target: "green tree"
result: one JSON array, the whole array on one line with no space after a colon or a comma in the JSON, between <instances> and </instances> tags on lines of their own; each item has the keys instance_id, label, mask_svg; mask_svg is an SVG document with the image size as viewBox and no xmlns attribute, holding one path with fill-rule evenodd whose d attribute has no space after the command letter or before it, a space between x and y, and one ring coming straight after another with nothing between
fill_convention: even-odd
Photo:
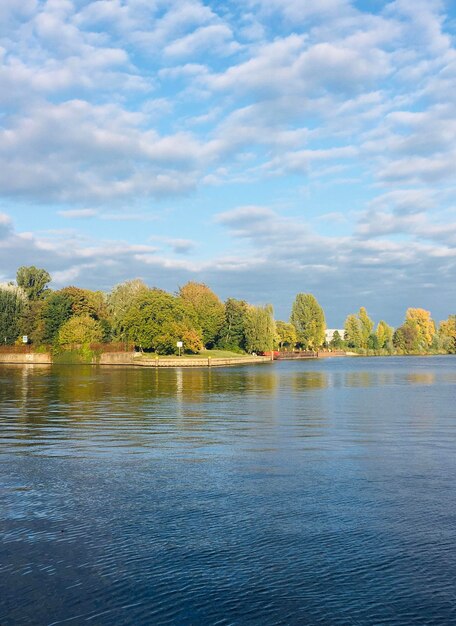
<instances>
[{"instance_id":1,"label":"green tree","mask_svg":"<svg viewBox=\"0 0 456 626\"><path fill-rule=\"evenodd\" d=\"M267 352L273 349L276 332L273 314L273 309L270 304L265 306L250 306L247 313L245 326L246 348L247 352Z\"/></svg>"},{"instance_id":2,"label":"green tree","mask_svg":"<svg viewBox=\"0 0 456 626\"><path fill-rule=\"evenodd\" d=\"M223 304L214 292L205 284L190 281L185 285L179 289L179 297L188 305L192 307L195 312L198 325L202 330L202 337L204 345L208 348L213 347L217 341L225 320L225 308Z\"/></svg>"},{"instance_id":3,"label":"green tree","mask_svg":"<svg viewBox=\"0 0 456 626\"><path fill-rule=\"evenodd\" d=\"M101 342L103 337L103 329L101 323L86 314L74 316L67 320L60 328L58 334L58 344L63 345L75 344L96 343Z\"/></svg>"},{"instance_id":4,"label":"green tree","mask_svg":"<svg viewBox=\"0 0 456 626\"><path fill-rule=\"evenodd\" d=\"M296 329L293 324L278 320L280 321L276 321L276 328L277 340L280 350L282 350L284 345L286 345L293 348L297 341Z\"/></svg>"},{"instance_id":5,"label":"green tree","mask_svg":"<svg viewBox=\"0 0 456 626\"><path fill-rule=\"evenodd\" d=\"M375 351L380 349L380 344L377 336L375 333L371 333L373 334L370 334L367 340L366 345L367 349Z\"/></svg>"},{"instance_id":6,"label":"green tree","mask_svg":"<svg viewBox=\"0 0 456 626\"><path fill-rule=\"evenodd\" d=\"M201 332L196 323L194 311L179 298L159 289L152 289L139 294L125 315L123 324L129 340L134 341L136 345L142 348L155 351L161 354L170 354L177 353L176 342L183 340L185 350L193 352L197 350L195 338L195 333L200 339L198 350L201 345ZM185 333L192 337L191 345L185 345Z\"/></svg>"},{"instance_id":7,"label":"green tree","mask_svg":"<svg viewBox=\"0 0 456 626\"><path fill-rule=\"evenodd\" d=\"M236 351L245 351L245 328L248 309L248 305L245 301L228 298L225 303L225 307L224 322L219 332L218 346L222 349Z\"/></svg>"},{"instance_id":8,"label":"green tree","mask_svg":"<svg viewBox=\"0 0 456 626\"><path fill-rule=\"evenodd\" d=\"M44 325L43 312L46 305L46 299L43 298L38 300L29 300L25 308L21 317L20 335L27 335L29 343L37 345L43 343L44 331Z\"/></svg>"},{"instance_id":9,"label":"green tree","mask_svg":"<svg viewBox=\"0 0 456 626\"><path fill-rule=\"evenodd\" d=\"M362 340L363 342L361 322L358 317L354 314L349 314L346 319L344 326L344 338L349 348L356 349L362 347Z\"/></svg>"},{"instance_id":10,"label":"green tree","mask_svg":"<svg viewBox=\"0 0 456 626\"><path fill-rule=\"evenodd\" d=\"M61 326L71 317L73 312L72 307L72 302L68 295L61 291L58 291L51 294L47 299L42 312L43 326L43 343L52 343L56 337Z\"/></svg>"},{"instance_id":11,"label":"green tree","mask_svg":"<svg viewBox=\"0 0 456 626\"><path fill-rule=\"evenodd\" d=\"M292 306L292 310L290 320L296 330L297 341L306 349L314 350L320 347L323 343L325 339L325 318L323 310L314 296L311 294L298 293Z\"/></svg>"},{"instance_id":12,"label":"green tree","mask_svg":"<svg viewBox=\"0 0 456 626\"><path fill-rule=\"evenodd\" d=\"M403 325L396 329L393 336L393 344L396 349L401 352L406 353L416 352L420 350L420 337L417 325L405 322Z\"/></svg>"},{"instance_id":13,"label":"green tree","mask_svg":"<svg viewBox=\"0 0 456 626\"><path fill-rule=\"evenodd\" d=\"M103 293L99 291L96 292L89 290L73 286L70 286L62 288L61 293L68 297L71 302L73 315L80 316L88 315L96 320L104 319L108 318L108 314L105 297Z\"/></svg>"},{"instance_id":14,"label":"green tree","mask_svg":"<svg viewBox=\"0 0 456 626\"><path fill-rule=\"evenodd\" d=\"M340 334L338 330L335 330L329 345L333 349L337 350L341 350L344 346L344 341Z\"/></svg>"},{"instance_id":15,"label":"green tree","mask_svg":"<svg viewBox=\"0 0 456 626\"><path fill-rule=\"evenodd\" d=\"M109 315L111 321L113 334L117 339L121 338L124 332L123 321L130 307L137 297L141 294L147 293L148 289L145 283L139 279L134 279L116 285L108 296L107 300L107 304Z\"/></svg>"},{"instance_id":16,"label":"green tree","mask_svg":"<svg viewBox=\"0 0 456 626\"><path fill-rule=\"evenodd\" d=\"M18 337L21 327L21 318L27 306L27 296L22 288L12 285L0 284L0 344L14 344Z\"/></svg>"},{"instance_id":17,"label":"green tree","mask_svg":"<svg viewBox=\"0 0 456 626\"><path fill-rule=\"evenodd\" d=\"M372 333L374 327L374 323L368 315L365 307L361 307L358 314L358 318L360 322L361 334L361 348L368 348L369 340ZM373 340L376 344L376 340L371 339L371 344Z\"/></svg>"},{"instance_id":18,"label":"green tree","mask_svg":"<svg viewBox=\"0 0 456 626\"><path fill-rule=\"evenodd\" d=\"M47 286L51 279L50 275L46 270L37 268L34 266L22 266L17 270L16 279L17 285L22 288L30 300L36 300L42 297L47 290Z\"/></svg>"}]
</instances>

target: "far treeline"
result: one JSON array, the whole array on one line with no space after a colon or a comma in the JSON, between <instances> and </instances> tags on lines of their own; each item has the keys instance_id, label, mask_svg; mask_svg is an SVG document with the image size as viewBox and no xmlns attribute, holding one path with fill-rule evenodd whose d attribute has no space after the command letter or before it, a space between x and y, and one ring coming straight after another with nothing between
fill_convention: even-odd
<instances>
[{"instance_id":1,"label":"far treeline","mask_svg":"<svg viewBox=\"0 0 456 626\"><path fill-rule=\"evenodd\" d=\"M275 321L272 305L254 306L243 300L229 298L224 302L205 284L190 281L173 294L157 288L150 288L140 279L123 282L107 293L69 286L56 291L48 287L51 279L48 271L31 266L18 269L15 283L0 284L0 341L6 345L22 344L24 335L36 350L52 347L55 352L95 344L121 343L158 354L174 354L178 352L177 342L183 342L183 351L190 354L206 349L220 349L240 353L261 353L276 350L347 350L362 354L409 354L456 353L456 314L436 326L429 311L413 307L407 310L404 323L395 329L382 320L376 326L364 308L346 318L343 333L335 331L327 344L324 311L312 294L298 293L293 304L289 322Z\"/></svg>"}]
</instances>

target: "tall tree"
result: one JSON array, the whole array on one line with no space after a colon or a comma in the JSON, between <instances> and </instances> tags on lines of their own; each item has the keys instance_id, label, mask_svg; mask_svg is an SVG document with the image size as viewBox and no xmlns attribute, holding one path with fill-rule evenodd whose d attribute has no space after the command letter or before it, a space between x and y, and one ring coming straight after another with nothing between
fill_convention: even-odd
<instances>
[{"instance_id":1,"label":"tall tree","mask_svg":"<svg viewBox=\"0 0 456 626\"><path fill-rule=\"evenodd\" d=\"M456 353L456 315L450 315L447 320L440 322L439 329L439 335L442 342L443 347L447 352L452 354Z\"/></svg>"},{"instance_id":2,"label":"tall tree","mask_svg":"<svg viewBox=\"0 0 456 626\"><path fill-rule=\"evenodd\" d=\"M186 303L192 307L195 312L198 324L202 330L203 343L209 348L213 347L217 340L225 320L225 309L223 304L215 293L205 284L190 281L185 285L179 289L179 297Z\"/></svg>"},{"instance_id":3,"label":"tall tree","mask_svg":"<svg viewBox=\"0 0 456 626\"><path fill-rule=\"evenodd\" d=\"M338 330L335 330L329 345L330 345L331 348L338 350L342 349L344 346L344 341L340 334Z\"/></svg>"},{"instance_id":4,"label":"tall tree","mask_svg":"<svg viewBox=\"0 0 456 626\"><path fill-rule=\"evenodd\" d=\"M46 270L37 268L34 266L22 266L17 270L16 279L17 285L22 288L30 300L36 300L42 297L47 289L47 285L52 280L49 274Z\"/></svg>"},{"instance_id":5,"label":"tall tree","mask_svg":"<svg viewBox=\"0 0 456 626\"><path fill-rule=\"evenodd\" d=\"M22 288L12 285L0 284L0 344L14 344L18 337L21 327L21 318L27 306L27 296Z\"/></svg>"},{"instance_id":6,"label":"tall tree","mask_svg":"<svg viewBox=\"0 0 456 626\"><path fill-rule=\"evenodd\" d=\"M363 339L362 332L361 323L358 317L354 314L349 314L346 319L344 326L344 338L347 343L348 347L356 349L362 347L362 343Z\"/></svg>"},{"instance_id":7,"label":"tall tree","mask_svg":"<svg viewBox=\"0 0 456 626\"><path fill-rule=\"evenodd\" d=\"M93 291L72 286L62 288L61 293L66 295L72 303L72 311L74 315L79 316L87 315L96 320L107 319L108 314L105 295L99 291Z\"/></svg>"},{"instance_id":8,"label":"tall tree","mask_svg":"<svg viewBox=\"0 0 456 626\"><path fill-rule=\"evenodd\" d=\"M270 351L274 348L275 334L276 334L273 313L273 309L270 304L265 306L250 306L247 313L245 329L246 349L249 352L265 352Z\"/></svg>"},{"instance_id":9,"label":"tall tree","mask_svg":"<svg viewBox=\"0 0 456 626\"><path fill-rule=\"evenodd\" d=\"M418 339L421 349L428 349L431 345L436 331L434 322L431 317L431 313L429 311L419 308L408 308L406 314L406 318L405 323L416 328L418 336Z\"/></svg>"},{"instance_id":10,"label":"tall tree","mask_svg":"<svg viewBox=\"0 0 456 626\"><path fill-rule=\"evenodd\" d=\"M358 317L361 326L361 336L362 342L361 347L366 348L368 347L369 339L371 335L373 330L374 324L370 317L368 316L367 311L365 307L361 307L359 310Z\"/></svg>"},{"instance_id":11,"label":"tall tree","mask_svg":"<svg viewBox=\"0 0 456 626\"><path fill-rule=\"evenodd\" d=\"M325 318L323 310L314 296L311 294L298 293L292 306L290 321L296 329L297 341L306 349L310 349L315 350L323 344L325 337Z\"/></svg>"},{"instance_id":12,"label":"tall tree","mask_svg":"<svg viewBox=\"0 0 456 626\"><path fill-rule=\"evenodd\" d=\"M248 309L248 305L245 301L228 298L225 303L225 311L224 322L219 332L218 346L223 349L236 351L245 350L245 332L246 318Z\"/></svg>"},{"instance_id":13,"label":"tall tree","mask_svg":"<svg viewBox=\"0 0 456 626\"><path fill-rule=\"evenodd\" d=\"M381 320L377 325L376 334L378 341L379 347L383 349L384 348L388 348L392 342L394 331L394 329L388 325L385 321Z\"/></svg>"},{"instance_id":14,"label":"tall tree","mask_svg":"<svg viewBox=\"0 0 456 626\"><path fill-rule=\"evenodd\" d=\"M43 338L44 343L52 343L56 337L60 328L73 314L72 305L72 301L68 295L61 291L58 291L51 294L47 299L41 315L44 323Z\"/></svg>"},{"instance_id":15,"label":"tall tree","mask_svg":"<svg viewBox=\"0 0 456 626\"><path fill-rule=\"evenodd\" d=\"M401 352L407 353L416 352L421 349L420 338L418 327L414 324L406 322L396 329L393 336L393 344L395 348Z\"/></svg>"},{"instance_id":16,"label":"tall tree","mask_svg":"<svg viewBox=\"0 0 456 626\"><path fill-rule=\"evenodd\" d=\"M112 322L113 332L116 338L121 338L123 331L123 321L128 311L132 304L139 295L146 293L148 289L145 283L139 279L134 279L116 285L108 296L107 303L110 318Z\"/></svg>"}]
</instances>

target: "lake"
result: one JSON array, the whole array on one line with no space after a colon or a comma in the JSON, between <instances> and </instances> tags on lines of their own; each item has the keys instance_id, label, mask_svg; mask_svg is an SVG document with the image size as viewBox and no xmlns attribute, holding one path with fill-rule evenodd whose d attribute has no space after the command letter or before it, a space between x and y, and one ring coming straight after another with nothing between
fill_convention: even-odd
<instances>
[{"instance_id":1,"label":"lake","mask_svg":"<svg viewBox=\"0 0 456 626\"><path fill-rule=\"evenodd\" d=\"M456 356L419 358L343 358L279 363L219 369L174 370L78 366L0 366L0 626L20 625L280 624L394 624L456 624Z\"/></svg>"}]
</instances>

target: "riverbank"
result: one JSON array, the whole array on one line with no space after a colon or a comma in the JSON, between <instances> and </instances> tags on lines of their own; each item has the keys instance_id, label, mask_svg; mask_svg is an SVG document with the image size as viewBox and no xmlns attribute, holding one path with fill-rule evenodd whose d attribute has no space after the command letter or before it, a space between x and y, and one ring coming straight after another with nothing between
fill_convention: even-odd
<instances>
[{"instance_id":1,"label":"riverbank","mask_svg":"<svg viewBox=\"0 0 456 626\"><path fill-rule=\"evenodd\" d=\"M205 367L220 367L268 363L272 361L270 357L245 355L233 356L201 356L197 355L169 356L158 356L145 354L138 352L78 353L78 351L66 352L54 356L50 353L36 353L32 352L22 353L0 353L0 364L36 364L40 365L57 363L64 364L120 365L125 366L157 368L171 368L182 367L186 368Z\"/></svg>"}]
</instances>

